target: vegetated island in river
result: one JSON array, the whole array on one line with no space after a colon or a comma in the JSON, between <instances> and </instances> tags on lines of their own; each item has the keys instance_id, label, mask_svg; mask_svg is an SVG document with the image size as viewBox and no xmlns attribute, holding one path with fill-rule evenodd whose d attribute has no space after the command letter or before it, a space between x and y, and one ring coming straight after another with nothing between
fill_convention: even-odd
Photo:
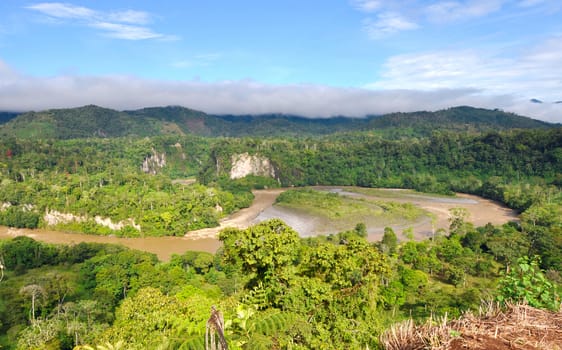
<instances>
[{"instance_id":1,"label":"vegetated island in river","mask_svg":"<svg viewBox=\"0 0 562 350\"><path fill-rule=\"evenodd\" d=\"M172 254L180 254L188 250L214 252L221 246L216 237L221 230L228 227L244 229L253 224L275 217L285 221L304 237L321 234L329 234L351 229L359 222L346 218L347 213L341 210L352 210L361 204L363 209L370 207L372 211L363 211L369 241L379 241L386 226L390 227L399 233L410 228L416 240L426 238L439 229L446 229L449 225L450 208L465 208L469 215L468 220L478 227L490 223L500 225L516 219L516 212L493 201L472 195L458 194L454 197L425 194L409 190L389 189L373 189L348 186L316 186L308 189L266 189L253 191L255 197L250 207L242 209L222 220L219 226L189 232L183 237L157 237L125 238L110 236L101 236L41 229L30 230L0 227L0 238L10 238L23 235L48 243L76 244L82 242L121 244L130 248L155 253L160 260L168 261ZM406 222L407 217L403 215L397 219L390 214L378 216L374 215L372 220L366 217L380 210L383 203L395 203L404 211L406 207L415 214L410 222ZM310 212L311 205L318 204L309 200L313 197L323 199L327 196L338 198L339 207L326 208L322 211ZM292 204L275 202L282 193L294 193L301 194L304 190L305 196ZM331 210L333 217L329 218Z\"/></svg>"}]
</instances>

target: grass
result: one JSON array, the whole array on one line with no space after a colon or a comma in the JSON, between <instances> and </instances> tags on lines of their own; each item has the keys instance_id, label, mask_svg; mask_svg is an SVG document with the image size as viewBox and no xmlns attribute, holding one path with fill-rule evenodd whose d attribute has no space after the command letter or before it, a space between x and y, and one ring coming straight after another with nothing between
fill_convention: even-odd
<instances>
[{"instance_id":1,"label":"grass","mask_svg":"<svg viewBox=\"0 0 562 350\"><path fill-rule=\"evenodd\" d=\"M412 199L412 196L420 197L435 198L453 198L456 196L443 195L445 194L424 193L409 189L390 189L374 188L352 187L346 188L343 189L349 192L351 192L372 196L384 198L395 199Z\"/></svg>"},{"instance_id":2,"label":"grass","mask_svg":"<svg viewBox=\"0 0 562 350\"><path fill-rule=\"evenodd\" d=\"M312 217L321 222L323 227L341 230L347 230L352 228L361 221L369 227L381 227L393 225L406 225L421 219L430 214L420 208L410 203L402 203L358 198L310 189L297 189L284 192L277 199L276 205Z\"/></svg>"},{"instance_id":3,"label":"grass","mask_svg":"<svg viewBox=\"0 0 562 350\"><path fill-rule=\"evenodd\" d=\"M329 193L307 189L291 190L282 193L277 199L277 204L284 207L299 210L303 210L316 216L321 216L326 218L333 219L354 215L368 214L379 215L383 212L382 208L374 204L363 201L356 200L333 193Z\"/></svg>"}]
</instances>

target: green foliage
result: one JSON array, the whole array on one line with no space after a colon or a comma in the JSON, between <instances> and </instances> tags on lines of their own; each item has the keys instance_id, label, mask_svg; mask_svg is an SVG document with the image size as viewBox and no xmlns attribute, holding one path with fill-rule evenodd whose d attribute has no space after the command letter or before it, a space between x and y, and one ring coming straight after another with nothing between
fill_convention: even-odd
<instances>
[{"instance_id":1,"label":"green foliage","mask_svg":"<svg viewBox=\"0 0 562 350\"><path fill-rule=\"evenodd\" d=\"M487 238L487 240L483 243L484 247L488 249L490 253L494 255L498 261L505 263L507 265L515 264L518 258L528 255L530 248L529 238L525 233L518 231L514 226L506 225L498 230L494 230Z\"/></svg>"},{"instance_id":2,"label":"green foliage","mask_svg":"<svg viewBox=\"0 0 562 350\"><path fill-rule=\"evenodd\" d=\"M558 310L560 306L560 299L556 292L554 285L545 276L539 267L540 263L540 258L536 256L532 258L526 257L522 257L517 260L517 265L513 267L510 271L503 276L499 283L497 300L501 302L525 302L534 307L554 310Z\"/></svg>"},{"instance_id":3,"label":"green foliage","mask_svg":"<svg viewBox=\"0 0 562 350\"><path fill-rule=\"evenodd\" d=\"M386 254L393 254L396 252L398 244L398 239L392 228L388 227L385 227L382 239L380 243L380 247L382 252Z\"/></svg>"},{"instance_id":4,"label":"green foliage","mask_svg":"<svg viewBox=\"0 0 562 350\"><path fill-rule=\"evenodd\" d=\"M191 134L205 136L228 136L232 137L251 136L308 136L361 131L374 131L391 138L430 136L436 130L472 132L521 128L549 128L551 124L497 110L489 110L466 107L457 107L435 112L394 113L381 116L370 116L364 119L343 117L324 119L315 119L274 114L247 116L212 115L182 107L176 106L145 108L134 111L117 111L91 105L77 108L63 109L55 109L39 112L30 112L16 116L10 113L0 114L0 123L7 121L0 130L0 135L34 138L48 138L53 137L63 139L90 137L151 136Z\"/></svg>"},{"instance_id":5,"label":"green foliage","mask_svg":"<svg viewBox=\"0 0 562 350\"><path fill-rule=\"evenodd\" d=\"M197 173L202 162L207 161L209 140L190 137L162 137L150 139L92 139L63 141L10 139L0 141L0 223L8 226L32 228L49 226L63 230L106 235L113 234L120 236L142 236L183 235L188 231L217 225L220 218L242 207L248 206L253 198L248 188L233 193L215 188L210 188L185 180L171 180L177 176L188 177ZM162 168L150 169L157 175L141 172L141 164L155 154L166 158L166 165ZM109 220L113 223L114 227L104 222ZM68 217L62 220L60 213Z\"/></svg>"},{"instance_id":6,"label":"green foliage","mask_svg":"<svg viewBox=\"0 0 562 350\"><path fill-rule=\"evenodd\" d=\"M133 294L144 286L154 285L159 282L165 282L161 278L160 272L155 268L156 258L153 254L129 250L124 250L113 254L99 255L86 261L82 266L81 271L82 283L92 289L97 300L110 307L114 306L128 295Z\"/></svg>"},{"instance_id":7,"label":"green foliage","mask_svg":"<svg viewBox=\"0 0 562 350\"><path fill-rule=\"evenodd\" d=\"M247 192L253 189L257 189L278 188L279 184L275 179L268 177L249 175L242 178L233 180L227 179L221 179L220 187L231 192Z\"/></svg>"},{"instance_id":8,"label":"green foliage","mask_svg":"<svg viewBox=\"0 0 562 350\"><path fill-rule=\"evenodd\" d=\"M416 292L421 294L423 290L424 290L428 283L428 278L427 274L422 271L418 270L413 270L409 268L405 267L399 267L398 272L400 277L400 281L404 287L406 291Z\"/></svg>"},{"instance_id":9,"label":"green foliage","mask_svg":"<svg viewBox=\"0 0 562 350\"><path fill-rule=\"evenodd\" d=\"M449 224L450 222L449 231L451 236L456 235L464 236L467 232L469 228L466 226L470 224L466 221L469 219L469 214L467 209L463 208L451 208L449 211Z\"/></svg>"},{"instance_id":10,"label":"green foliage","mask_svg":"<svg viewBox=\"0 0 562 350\"><path fill-rule=\"evenodd\" d=\"M236 318L226 321L226 329L230 328L230 335L234 337L233 343L236 347L240 347L246 349L267 349L272 347L279 348L285 348L297 346L305 337L309 337L312 331L310 326L302 316L297 314L273 309L263 312L257 313L256 310L239 305L236 310Z\"/></svg>"},{"instance_id":11,"label":"green foliage","mask_svg":"<svg viewBox=\"0 0 562 350\"><path fill-rule=\"evenodd\" d=\"M11 206L5 210L0 211L0 225L9 226L19 228L37 228L39 223L40 216L38 213L28 210L18 208L14 206Z\"/></svg>"},{"instance_id":12,"label":"green foliage","mask_svg":"<svg viewBox=\"0 0 562 350\"><path fill-rule=\"evenodd\" d=\"M361 222L362 223L359 223L355 226L354 231L359 237L363 237L363 238L367 237L368 234L366 224Z\"/></svg>"},{"instance_id":13,"label":"green foliage","mask_svg":"<svg viewBox=\"0 0 562 350\"><path fill-rule=\"evenodd\" d=\"M140 290L134 297L126 299L116 311L116 318L114 323L105 333L103 337L111 342L123 341L131 348L155 349L158 345L169 339L177 341L194 336L204 337L206 320L211 306L215 301L198 293L184 291L176 297L166 295L155 288L147 287Z\"/></svg>"},{"instance_id":14,"label":"green foliage","mask_svg":"<svg viewBox=\"0 0 562 350\"><path fill-rule=\"evenodd\" d=\"M3 259L3 264L6 269L15 271L20 273L25 271L27 269L36 268L45 265L58 263L58 249L53 246L47 245L36 241L31 238L23 236L19 236L0 245L0 255Z\"/></svg>"},{"instance_id":15,"label":"green foliage","mask_svg":"<svg viewBox=\"0 0 562 350\"><path fill-rule=\"evenodd\" d=\"M556 155L560 147L560 128L546 130L520 130L501 133L493 132L478 134L435 132L429 137L418 139L411 138L397 141L385 139L372 134L349 134L344 137L333 136L317 139L300 139L296 140L276 139L259 140L253 139L231 139L218 143L212 148L208 163L204 165L199 178L206 184L226 175L230 168L233 155L247 152L253 154L257 152L271 160L276 169L276 174L284 186L323 185L354 185L370 187L403 187L447 194L453 190L481 194L506 203L513 207L525 209L533 199L537 176L552 181L562 169ZM494 180L498 175L517 183L521 182L530 184L531 191L521 187L518 191L502 182Z\"/></svg>"},{"instance_id":16,"label":"green foliage","mask_svg":"<svg viewBox=\"0 0 562 350\"><path fill-rule=\"evenodd\" d=\"M48 320L36 320L31 326L27 328L20 334L16 348L18 350L53 350L60 349L61 344L58 338L60 326L58 319L50 319Z\"/></svg>"},{"instance_id":17,"label":"green foliage","mask_svg":"<svg viewBox=\"0 0 562 350\"><path fill-rule=\"evenodd\" d=\"M218 255L190 252L175 256L170 263L159 263L153 255L111 246L84 244L62 247L40 243L24 237L0 242L0 259L6 267L0 290L0 346L6 348L69 349L76 345L101 344L97 348L202 348L210 305L216 305L225 315L229 345L234 349L268 348L317 349L377 348L378 335L387 323L404 317L424 318L431 314L459 315L463 310L477 308L481 300L499 292L499 300L524 300L539 307L558 308L557 291L562 260L561 128L545 130L489 131L498 126L545 126L496 111L484 111L463 107L435 113L405 114L351 121L343 118L328 121L306 120L284 116L256 117L215 117L178 107L157 108L131 112L114 112L90 106L75 110L55 110L27 115L1 129L11 134L0 139L0 223L21 227L46 227L42 214L49 210L85 218L54 227L100 234L137 235L183 235L186 231L216 225L222 217L252 203L251 189L279 186L277 180L251 176L234 181L228 179L233 154L259 154L270 159L283 186L318 185L404 187L445 194L457 191L479 194L522 211L520 223L473 228L462 211L453 212L450 237L436 236L429 240L397 243L396 234L387 229L380 243L372 244L364 239L369 218L376 213L388 219L414 220L424 213L412 205L393 202L368 202L313 190L290 190L279 197L280 204L332 218L335 223L350 221L340 234L301 240L295 232L277 219L245 229L226 229L219 236L224 245ZM374 127L379 130L300 139L274 138L213 139L185 136L181 133L234 135L242 133L293 134L306 127L312 135L347 130L364 130ZM132 134L152 135L162 133L169 135L149 138L127 138L41 139L37 136L65 138ZM166 155L166 167L140 171L141 163L155 154ZM94 222L96 216L129 223L117 231ZM498 271L508 267L511 271L502 276L496 291ZM13 132L24 122L33 128ZM434 119L449 131L436 130ZM520 257L538 253L541 260ZM75 119L77 112L92 118ZM205 185L194 184L194 174Z\"/></svg>"},{"instance_id":18,"label":"green foliage","mask_svg":"<svg viewBox=\"0 0 562 350\"><path fill-rule=\"evenodd\" d=\"M521 215L522 221L521 225L523 232L527 233L531 244L530 253L540 255L542 259L541 263L541 267L545 269L562 270L562 199L558 199L550 203L543 203L539 202L533 205Z\"/></svg>"},{"instance_id":19,"label":"green foliage","mask_svg":"<svg viewBox=\"0 0 562 350\"><path fill-rule=\"evenodd\" d=\"M11 312L7 312L6 304L0 303L0 320L6 330L20 324L19 342L28 346L63 348L84 344L119 344L130 349L157 348L197 349L203 346L205 324L212 304L225 314L227 339L232 349L292 348L377 348L377 336L387 323L411 315L420 319L435 314L459 315L462 310L477 308L481 299L492 293L495 270L498 266L486 243L505 229L489 226L474 231L482 236L476 240L472 230L464 236L442 237L432 241L399 243L396 255L382 255L377 245L370 244L353 231L330 236L299 240L294 232L280 221L274 220L244 230L230 229L223 231L224 249L222 263L205 253L189 252L175 256L169 264L159 264L153 255L98 245L78 245L71 247L53 247L55 253L48 261L54 264L65 256L75 260L78 265L68 265L73 270L50 272L56 265L43 265L43 271L30 270L19 278L11 275L2 284L0 299L9 303ZM41 329L28 326L31 304L30 294L21 294L17 291L33 282L46 292L36 299L36 320L48 320L56 332L48 336L49 326L41 324ZM230 279L241 280L229 297L225 297L218 285ZM470 245L481 249L478 255L463 244L468 235ZM36 244L35 252L44 244L23 239L24 246ZM20 238L0 244L21 244ZM23 319L9 318L12 314L21 315ZM509 224L506 233L517 227Z\"/></svg>"},{"instance_id":20,"label":"green foliage","mask_svg":"<svg viewBox=\"0 0 562 350\"><path fill-rule=\"evenodd\" d=\"M332 230L353 230L361 236L367 236L366 227L370 225L396 225L417 220L424 215L425 211L409 203L401 203L389 201L381 201L355 197L354 195L341 195L336 192L330 192L320 189L307 188L288 190L280 194L276 201L276 206L297 212L299 215L308 216L322 222L322 226L328 227Z\"/></svg>"},{"instance_id":21,"label":"green foliage","mask_svg":"<svg viewBox=\"0 0 562 350\"><path fill-rule=\"evenodd\" d=\"M212 254L205 252L187 251L181 255L174 255L171 260L170 264L174 266L178 266L185 270L194 269L196 273L201 274L205 274L210 270L214 263L214 257Z\"/></svg>"},{"instance_id":22,"label":"green foliage","mask_svg":"<svg viewBox=\"0 0 562 350\"><path fill-rule=\"evenodd\" d=\"M228 262L236 264L240 264L244 273L253 275L254 277L250 283L254 285L259 281L263 281L271 279L282 281L284 277L283 271L292 264L295 259L299 240L296 232L278 219L272 219L258 224L247 229L241 230L233 228L225 229L219 235L219 239L224 243L224 259Z\"/></svg>"}]
</instances>

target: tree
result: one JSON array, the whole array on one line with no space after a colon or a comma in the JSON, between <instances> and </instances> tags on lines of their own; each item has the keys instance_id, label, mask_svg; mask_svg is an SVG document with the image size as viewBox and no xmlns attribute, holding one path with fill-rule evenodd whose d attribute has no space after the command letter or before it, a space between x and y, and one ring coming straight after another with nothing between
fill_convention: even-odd
<instances>
[{"instance_id":1,"label":"tree","mask_svg":"<svg viewBox=\"0 0 562 350\"><path fill-rule=\"evenodd\" d=\"M204 340L205 328L209 308L217 301L204 296L201 290L191 293L187 291L177 296L167 296L157 289L150 286L139 290L137 294L124 300L115 313L116 318L114 324L105 333L106 339L112 342L123 340L129 347L141 349L155 349L167 339L172 340L184 341L193 336Z\"/></svg>"},{"instance_id":2,"label":"tree","mask_svg":"<svg viewBox=\"0 0 562 350\"><path fill-rule=\"evenodd\" d=\"M31 298L30 319L31 323L34 324L36 320L35 315L36 308L36 304L40 298L44 298L46 295L45 289L41 286L36 284L32 284L24 286L20 290L20 294L29 296Z\"/></svg>"},{"instance_id":3,"label":"tree","mask_svg":"<svg viewBox=\"0 0 562 350\"><path fill-rule=\"evenodd\" d=\"M529 253L530 245L528 236L509 225L505 225L502 229L497 232L495 232L489 237L485 243L486 246L498 261L502 262L508 267L516 262L520 257L525 256Z\"/></svg>"},{"instance_id":4,"label":"tree","mask_svg":"<svg viewBox=\"0 0 562 350\"><path fill-rule=\"evenodd\" d=\"M5 266L9 267L16 272L23 272L27 269L39 267L45 264L52 264L56 262L56 258L58 253L57 249L51 246L34 240L34 239L24 236L17 236L0 247L0 253L3 257Z\"/></svg>"},{"instance_id":5,"label":"tree","mask_svg":"<svg viewBox=\"0 0 562 350\"><path fill-rule=\"evenodd\" d=\"M450 225L449 228L450 235L452 236L456 235L463 236L467 233L468 229L468 225L467 220L469 216L468 210L464 208L452 208L448 210L450 214L449 221Z\"/></svg>"},{"instance_id":6,"label":"tree","mask_svg":"<svg viewBox=\"0 0 562 350\"><path fill-rule=\"evenodd\" d=\"M73 292L76 288L75 281L72 281L69 275L57 272L49 272L45 277L45 291L49 298L54 300L57 304L57 312L61 313L60 312L63 304L67 296Z\"/></svg>"},{"instance_id":7,"label":"tree","mask_svg":"<svg viewBox=\"0 0 562 350\"><path fill-rule=\"evenodd\" d=\"M61 349L61 345L58 336L61 329L60 321L56 318L45 319L47 320L37 319L32 325L26 328L18 335L17 350L52 350Z\"/></svg>"},{"instance_id":8,"label":"tree","mask_svg":"<svg viewBox=\"0 0 562 350\"><path fill-rule=\"evenodd\" d=\"M282 221L278 219L272 219L260 223L243 230L232 228L228 228L220 232L219 239L223 242L224 248L224 258L227 262L240 264L244 272L248 274L252 274L256 277L250 282L252 286L266 279L266 277L279 277L285 268L293 263L300 243L298 233L288 226Z\"/></svg>"},{"instance_id":9,"label":"tree","mask_svg":"<svg viewBox=\"0 0 562 350\"><path fill-rule=\"evenodd\" d=\"M356 225L354 229L355 233L360 237L367 237L368 234L367 229L365 223L363 223L361 222Z\"/></svg>"},{"instance_id":10,"label":"tree","mask_svg":"<svg viewBox=\"0 0 562 350\"><path fill-rule=\"evenodd\" d=\"M0 283L3 280L4 276L4 271L5 267L4 264L4 260L1 254L0 255Z\"/></svg>"},{"instance_id":11,"label":"tree","mask_svg":"<svg viewBox=\"0 0 562 350\"><path fill-rule=\"evenodd\" d=\"M383 236L380 244L381 250L383 253L388 254L393 254L396 252L398 244L398 239L394 231L391 227L385 227Z\"/></svg>"}]
</instances>

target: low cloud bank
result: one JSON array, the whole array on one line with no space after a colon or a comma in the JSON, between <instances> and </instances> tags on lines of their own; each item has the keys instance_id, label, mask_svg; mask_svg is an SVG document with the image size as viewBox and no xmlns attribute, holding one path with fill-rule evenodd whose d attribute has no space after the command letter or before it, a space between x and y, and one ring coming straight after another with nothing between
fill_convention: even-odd
<instances>
[{"instance_id":1,"label":"low cloud bank","mask_svg":"<svg viewBox=\"0 0 562 350\"><path fill-rule=\"evenodd\" d=\"M367 115L425 110L431 111L461 105L504 110L547 121L562 122L562 105L546 101L542 104L531 103L528 97L523 98L512 95L493 95L474 88L458 89L437 88L429 90L345 88L306 84L286 85L270 85L248 80L211 82L191 81L168 81L148 80L130 76L79 76L71 75L51 77L34 77L21 75L0 61L0 110L23 111L74 107L92 104L120 110L135 109L152 106L179 105L214 114L253 114L278 113L300 115L311 118L341 116L362 117Z\"/></svg>"}]
</instances>

